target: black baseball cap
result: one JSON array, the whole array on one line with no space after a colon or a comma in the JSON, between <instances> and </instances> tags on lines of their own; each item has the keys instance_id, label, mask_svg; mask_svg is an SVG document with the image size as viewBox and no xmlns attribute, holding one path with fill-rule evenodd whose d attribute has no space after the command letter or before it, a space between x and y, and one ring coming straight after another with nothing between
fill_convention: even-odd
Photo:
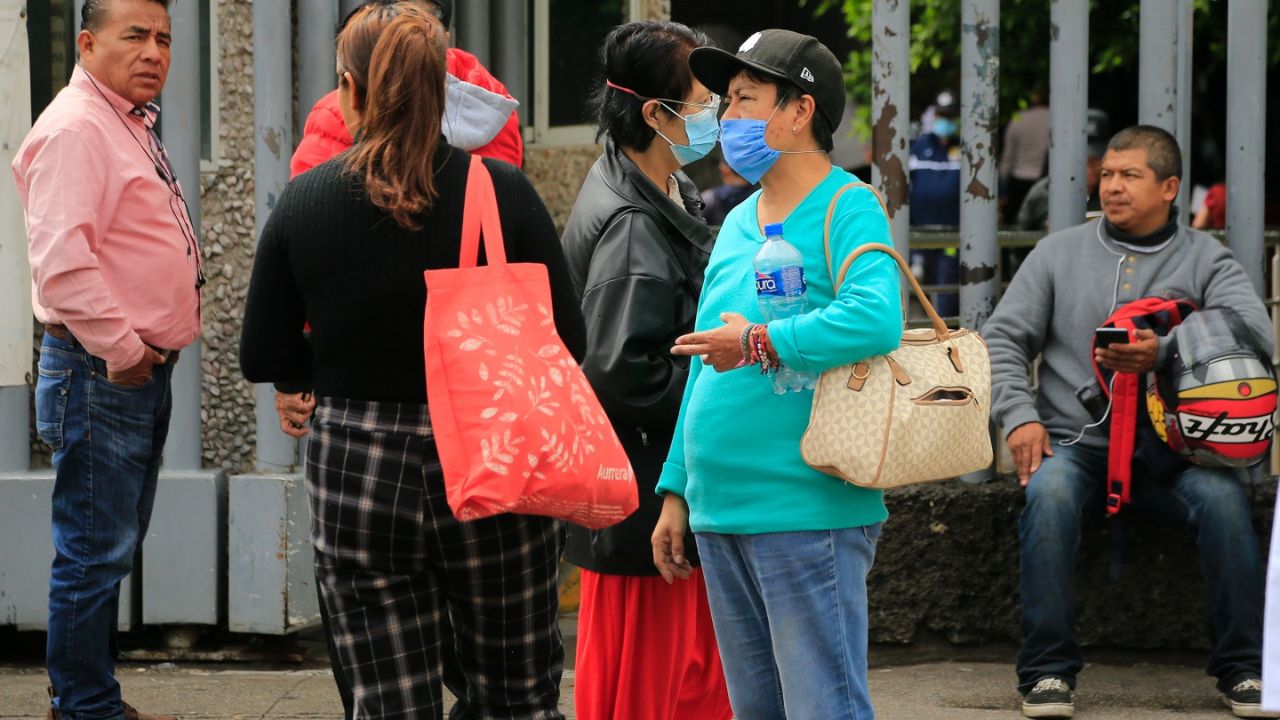
<instances>
[{"instance_id":1,"label":"black baseball cap","mask_svg":"<svg viewBox=\"0 0 1280 720\"><path fill-rule=\"evenodd\" d=\"M722 96L726 95L730 81L743 70L750 69L767 76L788 82L814 98L818 111L828 122L833 133L839 126L845 109L845 87L841 64L832 52L814 37L783 29L768 29L752 34L739 48L736 55L712 46L693 49L688 59L693 75L710 90Z\"/></svg>"}]
</instances>

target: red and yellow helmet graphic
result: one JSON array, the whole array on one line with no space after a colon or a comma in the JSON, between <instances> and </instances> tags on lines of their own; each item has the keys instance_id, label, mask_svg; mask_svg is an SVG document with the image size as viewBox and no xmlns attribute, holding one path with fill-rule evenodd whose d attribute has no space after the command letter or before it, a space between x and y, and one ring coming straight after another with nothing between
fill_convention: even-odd
<instances>
[{"instance_id":1,"label":"red and yellow helmet graphic","mask_svg":"<svg viewBox=\"0 0 1280 720\"><path fill-rule=\"evenodd\" d=\"M1156 432L1172 448L1197 464L1212 466L1242 467L1258 462L1267 452L1274 433L1274 419L1277 406L1277 383L1271 369L1255 358L1235 356L1213 360L1195 372L1185 372L1178 375L1175 387L1156 388L1153 382L1147 397L1147 407Z\"/></svg>"}]
</instances>

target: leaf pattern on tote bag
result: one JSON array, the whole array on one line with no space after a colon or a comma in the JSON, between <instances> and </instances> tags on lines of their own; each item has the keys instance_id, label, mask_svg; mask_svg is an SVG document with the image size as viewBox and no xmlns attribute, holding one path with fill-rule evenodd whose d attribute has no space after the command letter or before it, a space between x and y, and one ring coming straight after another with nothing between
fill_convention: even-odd
<instances>
[{"instance_id":1,"label":"leaf pattern on tote bag","mask_svg":"<svg viewBox=\"0 0 1280 720\"><path fill-rule=\"evenodd\" d=\"M455 314L456 326L443 331L444 336L456 341L456 347L464 353L490 357L492 361L476 360L475 376L493 389L492 404L480 410L479 419L505 426L537 416L547 419L541 426L538 449L558 472L567 473L583 467L611 429L606 415L590 399L592 391L581 373L570 372L575 362L554 339L554 320L549 308L539 303L535 309L537 324L528 324L529 306L504 295L475 310ZM487 469L504 476L516 472L526 477L536 476L540 456L519 451L525 437L512 437L510 429L495 432L480 443L483 463ZM521 342L508 355L500 355L497 346L512 347L508 341L499 341L496 334L522 337L527 332L530 336L547 335L547 343ZM571 402L567 406L557 399L557 388L567 388Z\"/></svg>"}]
</instances>

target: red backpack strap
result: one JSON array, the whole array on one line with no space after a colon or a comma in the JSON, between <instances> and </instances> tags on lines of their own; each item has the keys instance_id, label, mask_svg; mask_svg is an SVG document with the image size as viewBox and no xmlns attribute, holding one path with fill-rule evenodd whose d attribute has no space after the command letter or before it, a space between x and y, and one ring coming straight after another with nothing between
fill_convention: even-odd
<instances>
[{"instance_id":1,"label":"red backpack strap","mask_svg":"<svg viewBox=\"0 0 1280 720\"><path fill-rule=\"evenodd\" d=\"M1110 388L1111 411L1109 441L1107 484L1107 511L1111 516L1119 513L1123 506L1131 501L1132 460L1135 447L1140 389L1140 380L1138 375L1131 373L1112 373ZM1109 325L1129 330L1131 338L1135 327L1133 316L1110 320ZM1100 383L1102 376L1099 370Z\"/></svg>"},{"instance_id":2,"label":"red backpack strap","mask_svg":"<svg viewBox=\"0 0 1280 720\"><path fill-rule=\"evenodd\" d=\"M1107 511L1111 516L1119 513L1123 506L1131 501L1132 461L1136 447L1137 425L1140 415L1141 378L1137 374L1106 372L1094 362L1095 375L1102 390L1110 395L1111 406L1107 484ZM1132 338L1134 331L1140 327L1152 329L1162 336L1182 321L1186 315L1196 310L1196 306L1188 300L1148 297L1127 304L1120 308L1103 323L1103 327L1112 327L1126 329Z\"/></svg>"}]
</instances>

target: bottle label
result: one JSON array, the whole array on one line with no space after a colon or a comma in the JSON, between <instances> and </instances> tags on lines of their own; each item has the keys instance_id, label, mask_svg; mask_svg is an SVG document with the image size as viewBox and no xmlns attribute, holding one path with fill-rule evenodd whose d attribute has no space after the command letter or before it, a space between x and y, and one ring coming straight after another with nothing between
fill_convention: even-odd
<instances>
[{"instance_id":1,"label":"bottle label","mask_svg":"<svg viewBox=\"0 0 1280 720\"><path fill-rule=\"evenodd\" d=\"M806 287L803 267L796 265L780 268L770 273L756 272L756 284L758 296L785 297L797 297L805 293Z\"/></svg>"}]
</instances>

